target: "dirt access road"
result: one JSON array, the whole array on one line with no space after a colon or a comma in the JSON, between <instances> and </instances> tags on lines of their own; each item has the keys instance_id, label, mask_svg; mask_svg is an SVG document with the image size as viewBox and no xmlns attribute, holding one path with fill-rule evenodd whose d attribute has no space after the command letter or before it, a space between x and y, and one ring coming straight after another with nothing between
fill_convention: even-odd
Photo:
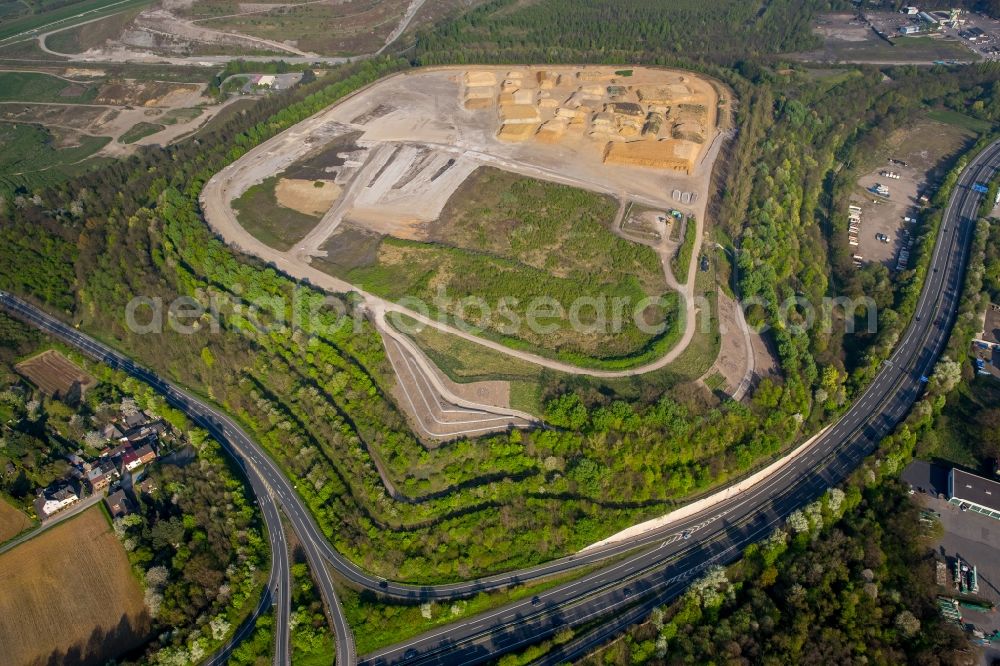
<instances>
[{"instance_id":1,"label":"dirt access road","mask_svg":"<svg viewBox=\"0 0 1000 666\"><path fill-rule=\"evenodd\" d=\"M303 121L250 151L239 160L220 171L207 183L201 195L201 203L208 223L228 244L274 265L281 271L328 291L342 293L355 292L361 297L364 307L377 323L382 321L386 313L395 312L408 316L421 323L501 353L550 369L570 374L609 378L636 376L661 369L676 359L686 348L696 333L696 307L693 295L698 261L692 261L679 291L684 307L684 331L678 343L659 359L643 365L623 370L602 370L585 368L506 346L483 338L367 292L311 266L300 248L287 252L277 250L256 239L240 225L231 203L249 187L286 168L316 145L316 138L331 133L333 125L344 125L339 119L338 108L367 93L375 86L385 86L406 77L418 77L427 75L426 71L398 74L382 80ZM516 168L520 173L550 180L554 180L619 197L624 196L619 188L610 186L607 180L573 177L528 165L511 164L505 156L493 154L477 146L478 150L462 148L463 152L484 163ZM704 232L704 218L707 196L701 196L693 212L697 227L693 257L699 256ZM649 192L638 196L627 193L628 197L667 208L675 208L676 204L668 199L669 190L661 190L659 198ZM728 133L718 133L702 160L707 172Z\"/></svg>"},{"instance_id":2,"label":"dirt access road","mask_svg":"<svg viewBox=\"0 0 1000 666\"><path fill-rule=\"evenodd\" d=\"M233 32L215 30L197 24L198 20L190 20L179 17L164 8L143 12L140 18L148 16L150 25L144 28L154 32L191 38L203 42L242 40L249 48L264 48L291 55L281 58L286 62L294 64L313 64L338 65L382 54L404 33L427 0L412 0L397 25L387 37L383 45L373 53L347 57L328 57L301 50L285 43ZM0 42L5 45L24 41L35 40L42 51L54 56L91 62L140 63L155 63L159 64L217 66L228 62L234 58L226 55L212 56L166 56L120 45L73 54L58 52L48 47L46 40L51 35L90 23L107 19L116 13L110 13L87 20L58 26L40 33L34 29ZM249 61L273 61L276 56L255 56L247 55L240 58ZM289 3L289 6L300 6L308 3ZM313 0L320 3L327 0Z\"/></svg>"}]
</instances>

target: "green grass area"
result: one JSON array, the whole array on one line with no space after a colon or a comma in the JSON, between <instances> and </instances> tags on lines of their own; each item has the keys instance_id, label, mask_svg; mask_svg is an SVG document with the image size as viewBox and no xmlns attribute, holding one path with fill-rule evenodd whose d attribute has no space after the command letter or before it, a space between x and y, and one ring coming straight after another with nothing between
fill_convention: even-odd
<instances>
[{"instance_id":1,"label":"green grass area","mask_svg":"<svg viewBox=\"0 0 1000 666\"><path fill-rule=\"evenodd\" d=\"M492 380L505 380L511 383L510 407L538 415L543 412L542 397L547 377L555 378L562 374L547 370L533 364L507 355L428 326L418 327L411 318L400 315L401 329L410 333L410 337L435 364L440 369L452 380L459 383Z\"/></svg>"},{"instance_id":2,"label":"green grass area","mask_svg":"<svg viewBox=\"0 0 1000 666\"><path fill-rule=\"evenodd\" d=\"M164 125L156 123L152 123L141 121L133 126L119 137L118 140L120 143L127 144L133 143L143 138L151 135L165 129Z\"/></svg>"},{"instance_id":3,"label":"green grass area","mask_svg":"<svg viewBox=\"0 0 1000 666\"><path fill-rule=\"evenodd\" d=\"M711 316L704 310L699 310L696 321L696 332L690 343L679 356L662 369L639 375L614 379L601 379L552 371L430 327L414 327L415 322L406 316L401 317L400 323L421 350L452 380L459 383L490 380L510 381L510 407L538 415L543 414L543 401L557 386L567 385L633 400L640 399L647 400L680 384L698 379L712 367L718 355L721 343L717 316L718 300L716 289L717 276L714 268L707 272L697 271L695 285L697 294L706 299Z\"/></svg>"},{"instance_id":4,"label":"green grass area","mask_svg":"<svg viewBox=\"0 0 1000 666\"><path fill-rule=\"evenodd\" d=\"M555 577L503 590L479 594L469 599L452 602L432 602L426 606L387 603L368 591L360 592L342 585L338 595L343 605L346 617L355 634L357 654L362 655L383 647L395 644L434 628L476 615L518 600L535 595L563 583L580 578L598 567L593 566L582 568L560 577ZM603 562L600 566L605 566L621 557Z\"/></svg>"},{"instance_id":5,"label":"green grass area","mask_svg":"<svg viewBox=\"0 0 1000 666\"><path fill-rule=\"evenodd\" d=\"M173 125L179 123L185 123L196 119L201 116L204 110L201 108L194 107L190 108L181 108L168 110L165 114L158 118L158 122L164 125Z\"/></svg>"},{"instance_id":6,"label":"green grass area","mask_svg":"<svg viewBox=\"0 0 1000 666\"><path fill-rule=\"evenodd\" d=\"M668 292L658 256L651 248L616 236L609 228L619 204L606 195L524 177L490 167L477 170L453 195L424 242L385 237L372 249L357 239L351 254L344 250L348 243L334 242L326 268L356 285L390 299L417 298L429 308L481 329L481 334L504 344L589 367L628 367L660 356L675 342L682 320L677 294Z\"/></svg>"},{"instance_id":7,"label":"green grass area","mask_svg":"<svg viewBox=\"0 0 1000 666\"><path fill-rule=\"evenodd\" d=\"M255 98L240 98L232 101L228 104L208 120L201 125L191 137L196 138L203 139L207 137L213 132L219 129L236 116L255 106L259 100Z\"/></svg>"},{"instance_id":8,"label":"green grass area","mask_svg":"<svg viewBox=\"0 0 1000 666\"><path fill-rule=\"evenodd\" d=\"M85 159L99 150L111 140L107 137L93 137L82 134L73 138L79 145L59 145L59 136L54 135L52 130L37 125L0 123L0 177L16 174L23 174L50 169L62 165L70 165Z\"/></svg>"},{"instance_id":9,"label":"green grass area","mask_svg":"<svg viewBox=\"0 0 1000 666\"><path fill-rule=\"evenodd\" d=\"M687 281L687 277L693 256L694 247L697 239L697 226L696 221L692 218L688 218L685 223L683 241L678 248L671 260L671 269L675 278L679 283L683 284Z\"/></svg>"},{"instance_id":10,"label":"green grass area","mask_svg":"<svg viewBox=\"0 0 1000 666\"><path fill-rule=\"evenodd\" d=\"M994 125L988 121L975 118L956 111L945 109L935 109L927 113L927 118L964 129L980 134L992 130Z\"/></svg>"},{"instance_id":11,"label":"green grass area","mask_svg":"<svg viewBox=\"0 0 1000 666\"><path fill-rule=\"evenodd\" d=\"M97 86L92 84L74 84L53 76L36 72L0 72L0 101L39 102L74 103L84 103L92 101L97 93Z\"/></svg>"},{"instance_id":12,"label":"green grass area","mask_svg":"<svg viewBox=\"0 0 1000 666\"><path fill-rule=\"evenodd\" d=\"M237 210L240 223L252 235L267 244L281 250L287 250L304 237L316 224L321 217L307 215L279 205L275 196L275 187L278 180L278 176L273 176L250 188L240 197L233 202L233 207Z\"/></svg>"},{"instance_id":13,"label":"green grass area","mask_svg":"<svg viewBox=\"0 0 1000 666\"><path fill-rule=\"evenodd\" d=\"M130 9L113 14L102 20L88 23L71 28L49 35L45 41L45 45L50 49L59 53L76 54L92 48L99 48L104 46L107 40L119 37L128 24L142 11L143 7L137 6Z\"/></svg>"},{"instance_id":14,"label":"green grass area","mask_svg":"<svg viewBox=\"0 0 1000 666\"><path fill-rule=\"evenodd\" d=\"M235 16L232 11L214 9L225 17L206 19L199 24L216 30L233 31L260 38L278 41L294 40L299 49L327 55L347 55L370 52L382 46L385 38L404 14L407 4L406 0L383 0L377 3L363 2L348 2L335 4L303 3L284 8L279 12L264 12ZM200 11L196 3L194 11Z\"/></svg>"},{"instance_id":15,"label":"green grass area","mask_svg":"<svg viewBox=\"0 0 1000 666\"><path fill-rule=\"evenodd\" d=\"M71 26L74 21L81 22L134 7L149 4L150 0L82 0L78 2L70 2L47 10L43 4L41 11L0 23L0 41L37 29L54 29L62 25Z\"/></svg>"},{"instance_id":16,"label":"green grass area","mask_svg":"<svg viewBox=\"0 0 1000 666\"><path fill-rule=\"evenodd\" d=\"M33 40L12 42L5 45L0 45L0 63L14 67L24 67L24 60L30 60L37 64L41 64L45 61L64 63L64 58L46 52L39 48L37 41Z\"/></svg>"}]
</instances>

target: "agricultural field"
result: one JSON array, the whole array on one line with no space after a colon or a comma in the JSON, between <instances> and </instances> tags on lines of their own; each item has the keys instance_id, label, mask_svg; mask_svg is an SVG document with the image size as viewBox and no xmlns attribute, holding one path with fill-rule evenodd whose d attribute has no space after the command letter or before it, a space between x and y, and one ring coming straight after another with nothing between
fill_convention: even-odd
<instances>
[{"instance_id":1,"label":"agricultural field","mask_svg":"<svg viewBox=\"0 0 1000 666\"><path fill-rule=\"evenodd\" d=\"M26 514L2 498L0 496L0 544L16 536L28 528L32 526L33 522Z\"/></svg>"},{"instance_id":2,"label":"agricultural field","mask_svg":"<svg viewBox=\"0 0 1000 666\"><path fill-rule=\"evenodd\" d=\"M57 350L47 350L14 366L16 370L48 396L68 401L78 399L90 388L97 384L95 378L80 368Z\"/></svg>"},{"instance_id":3,"label":"agricultural field","mask_svg":"<svg viewBox=\"0 0 1000 666\"><path fill-rule=\"evenodd\" d=\"M0 645L4 645L4 661L17 664L50 663L100 663L144 642L150 625L140 585L134 576L124 549L114 534L101 506L96 506L22 544L0 556L0 587L5 591L0 597Z\"/></svg>"}]
</instances>

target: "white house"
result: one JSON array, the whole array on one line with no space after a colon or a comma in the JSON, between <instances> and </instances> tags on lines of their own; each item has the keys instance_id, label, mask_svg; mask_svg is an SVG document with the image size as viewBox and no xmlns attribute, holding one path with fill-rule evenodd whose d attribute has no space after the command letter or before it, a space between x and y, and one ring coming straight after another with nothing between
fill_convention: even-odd
<instances>
[{"instance_id":1,"label":"white house","mask_svg":"<svg viewBox=\"0 0 1000 666\"><path fill-rule=\"evenodd\" d=\"M44 494L44 501L41 506L41 511L44 517L48 517L69 505L79 500L79 497L68 484L67 486L62 486L54 490L46 490Z\"/></svg>"}]
</instances>

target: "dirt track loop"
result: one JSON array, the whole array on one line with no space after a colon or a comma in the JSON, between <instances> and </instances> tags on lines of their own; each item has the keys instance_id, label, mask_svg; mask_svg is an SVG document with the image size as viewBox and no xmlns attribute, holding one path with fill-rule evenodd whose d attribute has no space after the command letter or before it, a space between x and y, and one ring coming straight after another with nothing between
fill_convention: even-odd
<instances>
[{"instance_id":1,"label":"dirt track loop","mask_svg":"<svg viewBox=\"0 0 1000 666\"><path fill-rule=\"evenodd\" d=\"M523 161L524 147L500 145L478 127L468 128L459 125L467 119L449 119L450 108L443 108L408 133L397 113L360 127L353 122L379 100L394 99L401 109L420 102L442 107L461 70L442 69L395 75L380 81L305 120L260 145L215 175L206 185L200 199L208 223L228 244L274 265L280 270L330 292L359 293L368 314L378 323L382 335L396 341L386 343L403 386L422 389L408 396L416 401L436 393L435 400L427 400L430 421L419 425L431 437L455 436L476 429L488 430L525 425L532 420L529 415L508 413L492 427L497 408L474 403L456 402L454 393L448 395L434 370L420 371L410 368L418 357L425 368L430 363L416 348L407 354L408 339L390 334L383 318L389 311L404 314L420 323L512 357L564 373L609 378L635 376L661 369L682 354L696 333L696 309L693 294L698 261L691 261L687 274L675 282L683 304L683 331L679 340L666 354L647 364L623 370L588 369L491 341L377 296L311 266L309 262L349 210L360 187L348 185L343 196L310 234L288 252L277 250L256 239L240 225L231 203L251 186L283 170L331 137L349 130L367 129L358 145L370 145L373 159L359 169L364 184L371 165L380 162L387 145L420 145L484 165L496 166L520 173L665 208L686 208L698 225L693 257L700 255L707 191L713 163L728 132L717 131L691 176L674 176L647 169L616 167L610 169L583 161L567 164L566 154L556 154L559 160L531 155ZM670 198L670 188L679 182L685 188L702 188L695 204L685 207ZM450 409L459 404L473 413Z\"/></svg>"}]
</instances>

